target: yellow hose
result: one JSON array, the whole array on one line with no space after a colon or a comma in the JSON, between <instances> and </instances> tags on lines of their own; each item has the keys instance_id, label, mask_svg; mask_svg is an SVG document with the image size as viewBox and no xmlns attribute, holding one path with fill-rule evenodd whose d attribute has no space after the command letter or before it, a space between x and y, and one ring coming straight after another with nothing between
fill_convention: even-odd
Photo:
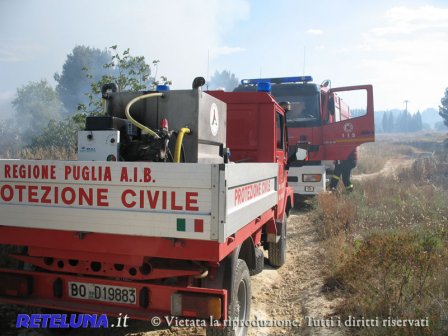
<instances>
[{"instance_id":1,"label":"yellow hose","mask_svg":"<svg viewBox=\"0 0 448 336\"><path fill-rule=\"evenodd\" d=\"M188 134L190 133L190 129L185 127L186 128L181 128L178 133L178 135L176 141L174 156L174 162L179 163L180 161L181 155L181 151L183 140L184 135L185 133Z\"/></svg>"},{"instance_id":2,"label":"yellow hose","mask_svg":"<svg viewBox=\"0 0 448 336\"><path fill-rule=\"evenodd\" d=\"M137 97L133 99L126 105L125 112L127 118L131 123L137 127L143 131L141 132L147 133L157 139L160 138L154 131L133 119L129 111L131 106L138 101L154 97L160 97L164 95L161 93L150 93L148 94L142 95Z\"/></svg>"}]
</instances>

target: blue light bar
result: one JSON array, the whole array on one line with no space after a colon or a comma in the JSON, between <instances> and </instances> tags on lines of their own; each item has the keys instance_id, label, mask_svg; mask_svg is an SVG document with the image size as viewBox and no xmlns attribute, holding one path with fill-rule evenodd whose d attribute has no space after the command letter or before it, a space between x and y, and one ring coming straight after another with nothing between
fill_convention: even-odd
<instances>
[{"instance_id":1,"label":"blue light bar","mask_svg":"<svg viewBox=\"0 0 448 336\"><path fill-rule=\"evenodd\" d=\"M300 83L305 83L313 81L313 80L312 76L296 76L295 77L291 77L269 78L247 79L245 79L241 80L241 84L244 85L256 85L263 82L266 82L274 84L295 83L302 82Z\"/></svg>"},{"instance_id":2,"label":"blue light bar","mask_svg":"<svg viewBox=\"0 0 448 336\"><path fill-rule=\"evenodd\" d=\"M270 93L271 91L271 83L266 81L264 82L259 82L257 85L257 91L260 92L266 92Z\"/></svg>"}]
</instances>

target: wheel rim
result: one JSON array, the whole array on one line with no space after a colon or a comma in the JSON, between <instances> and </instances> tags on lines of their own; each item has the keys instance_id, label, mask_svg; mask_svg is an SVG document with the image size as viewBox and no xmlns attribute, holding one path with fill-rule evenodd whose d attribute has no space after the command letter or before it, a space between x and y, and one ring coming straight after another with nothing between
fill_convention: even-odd
<instances>
[{"instance_id":1,"label":"wheel rim","mask_svg":"<svg viewBox=\"0 0 448 336\"><path fill-rule=\"evenodd\" d=\"M243 324L245 320L246 322L247 316L247 287L246 283L243 279L239 284L238 291L238 320L243 322L239 322ZM243 325L238 325L237 329L236 330L236 335L243 335L244 333L245 326Z\"/></svg>"}]
</instances>

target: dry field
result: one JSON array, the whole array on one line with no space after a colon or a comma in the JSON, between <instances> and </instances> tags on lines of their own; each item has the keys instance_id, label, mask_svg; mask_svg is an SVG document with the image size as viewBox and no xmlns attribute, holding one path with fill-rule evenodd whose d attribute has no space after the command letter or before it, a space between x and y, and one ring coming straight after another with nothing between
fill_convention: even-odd
<instances>
[{"instance_id":1,"label":"dry field","mask_svg":"<svg viewBox=\"0 0 448 336\"><path fill-rule=\"evenodd\" d=\"M326 253L327 270L325 287L327 291L344 299L337 309L337 314L345 320L351 316L357 319L378 319L381 326L350 328L350 334L365 335L442 335L448 332L448 143L437 137L422 134L420 138L382 138L376 143L363 147L360 157L360 175L355 179L355 191L351 193L321 194L316 201L316 209L313 215ZM382 321L387 319L414 321L422 320L430 326L420 327L398 327L382 326Z\"/></svg>"}]
</instances>

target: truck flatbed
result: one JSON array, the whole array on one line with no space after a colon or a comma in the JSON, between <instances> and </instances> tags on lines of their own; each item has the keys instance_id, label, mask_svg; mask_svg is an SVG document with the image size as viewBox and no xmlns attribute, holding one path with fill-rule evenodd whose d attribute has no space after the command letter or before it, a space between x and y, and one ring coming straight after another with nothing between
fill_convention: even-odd
<instances>
[{"instance_id":1,"label":"truck flatbed","mask_svg":"<svg viewBox=\"0 0 448 336\"><path fill-rule=\"evenodd\" d=\"M82 232L90 232L151 237L182 238L223 242L242 227L276 204L278 199L276 178L279 165L274 163L198 164L106 162L0 160L0 225L8 226Z\"/></svg>"}]
</instances>

